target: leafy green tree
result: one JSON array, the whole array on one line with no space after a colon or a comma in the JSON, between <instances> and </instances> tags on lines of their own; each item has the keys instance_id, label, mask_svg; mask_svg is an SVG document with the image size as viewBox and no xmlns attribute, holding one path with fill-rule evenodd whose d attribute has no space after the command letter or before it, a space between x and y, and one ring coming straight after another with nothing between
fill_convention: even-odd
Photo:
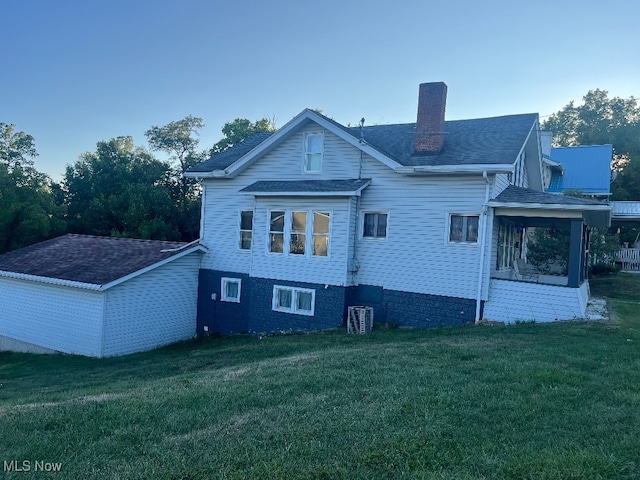
<instances>
[{"instance_id":1,"label":"leafy green tree","mask_svg":"<svg viewBox=\"0 0 640 480\"><path fill-rule=\"evenodd\" d=\"M34 163L33 159L37 156L34 137L24 132L15 132L15 124L8 124L0 122L0 159L3 164L7 165L9 172L18 169L25 170L29 168L33 168Z\"/></svg>"},{"instance_id":2,"label":"leafy green tree","mask_svg":"<svg viewBox=\"0 0 640 480\"><path fill-rule=\"evenodd\" d=\"M211 156L221 152L249 137L260 132L273 132L276 130L275 119L265 117L253 122L247 119L237 118L230 122L225 123L222 129L224 136L221 140L214 144L210 151Z\"/></svg>"},{"instance_id":3,"label":"leafy green tree","mask_svg":"<svg viewBox=\"0 0 640 480\"><path fill-rule=\"evenodd\" d=\"M64 233L66 227L63 217L63 208L55 205L50 178L35 169L33 160L37 154L33 137L23 132L16 132L13 124L0 123L0 253L32 244Z\"/></svg>"},{"instance_id":4,"label":"leafy green tree","mask_svg":"<svg viewBox=\"0 0 640 480\"><path fill-rule=\"evenodd\" d=\"M201 118L189 115L183 119L173 122L161 127L153 126L145 132L151 150L164 152L171 156L172 160L177 160L180 166L182 172L200 162L204 160L204 155L196 150L200 141L196 138L204 125Z\"/></svg>"},{"instance_id":5,"label":"leafy green tree","mask_svg":"<svg viewBox=\"0 0 640 480\"><path fill-rule=\"evenodd\" d=\"M132 137L124 136L106 141L98 142L95 152L84 153L74 164L67 166L62 187L68 211L69 230L76 233L132 237L152 239L177 240L182 237L175 223L176 211L169 184L171 167L168 163L159 161L143 148L134 146Z\"/></svg>"},{"instance_id":6,"label":"leafy green tree","mask_svg":"<svg viewBox=\"0 0 640 480\"><path fill-rule=\"evenodd\" d=\"M181 120L175 121L161 127L155 126L145 132L151 151L161 151L167 154L175 165L170 172L169 184L171 185L171 194L178 212L176 219L183 239L191 241L199 237L199 224L201 205L199 184L194 180L184 177L183 173L187 169L205 160L206 154L197 150L199 142L198 135L204 125L202 119L190 115Z\"/></svg>"},{"instance_id":7,"label":"leafy green tree","mask_svg":"<svg viewBox=\"0 0 640 480\"><path fill-rule=\"evenodd\" d=\"M602 144L612 144L614 148L613 168L618 171L618 178L612 185L612 200L640 200L640 107L634 96L627 99L617 97L609 98L608 91L597 89L588 92L583 98L583 104L577 105L572 101L560 111L550 116L542 125L542 129L554 132L554 144L564 146Z\"/></svg>"},{"instance_id":8,"label":"leafy green tree","mask_svg":"<svg viewBox=\"0 0 640 480\"><path fill-rule=\"evenodd\" d=\"M533 229L533 234L527 250L527 258L528 262L535 266L538 271L545 273L554 273L563 275L567 275L570 241L570 230L563 228L545 228L537 227Z\"/></svg>"}]
</instances>

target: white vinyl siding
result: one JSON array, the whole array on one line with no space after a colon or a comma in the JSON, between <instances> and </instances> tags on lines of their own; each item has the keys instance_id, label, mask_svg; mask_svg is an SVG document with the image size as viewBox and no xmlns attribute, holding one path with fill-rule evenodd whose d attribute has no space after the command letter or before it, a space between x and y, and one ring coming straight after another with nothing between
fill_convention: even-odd
<instances>
[{"instance_id":1,"label":"white vinyl siding","mask_svg":"<svg viewBox=\"0 0 640 480\"><path fill-rule=\"evenodd\" d=\"M492 193L492 198L496 197L504 190L510 185L509 178L509 174L498 174L493 178L495 179L493 188Z\"/></svg>"},{"instance_id":2,"label":"white vinyl siding","mask_svg":"<svg viewBox=\"0 0 640 480\"><path fill-rule=\"evenodd\" d=\"M196 313L198 278L198 254L190 254L113 287L105 292L107 296L105 318L103 356L121 355L146 350L193 337L196 329Z\"/></svg>"},{"instance_id":3,"label":"white vinyl siding","mask_svg":"<svg viewBox=\"0 0 640 480\"><path fill-rule=\"evenodd\" d=\"M517 321L525 321L548 322L558 320L567 320L584 318L588 296L588 282L584 282L580 288L574 288L505 280L491 279L489 290L489 298L485 305L483 315L485 319L513 323Z\"/></svg>"},{"instance_id":4,"label":"white vinyl siding","mask_svg":"<svg viewBox=\"0 0 640 480\"><path fill-rule=\"evenodd\" d=\"M101 355L102 327L104 312L104 294L100 292L0 277L0 335L65 353L99 357Z\"/></svg>"},{"instance_id":5,"label":"white vinyl siding","mask_svg":"<svg viewBox=\"0 0 640 480\"><path fill-rule=\"evenodd\" d=\"M388 289L419 293L475 299L477 294L481 248L461 248L461 243L448 243L449 213L474 213L480 210L484 201L486 184L482 176L411 176L399 175L373 159L364 155L362 178L373 178L371 185L363 191L360 201L360 212L389 211L390 225L386 242L375 242L365 238L359 238L356 251L359 266L355 281L360 284L382 286ZM484 271L488 274L490 263L486 257ZM486 299L486 286L482 296Z\"/></svg>"},{"instance_id":6,"label":"white vinyl siding","mask_svg":"<svg viewBox=\"0 0 640 480\"><path fill-rule=\"evenodd\" d=\"M273 310L282 312L302 315L313 316L315 311L315 290L294 287L275 285L273 289L272 308Z\"/></svg>"}]
</instances>

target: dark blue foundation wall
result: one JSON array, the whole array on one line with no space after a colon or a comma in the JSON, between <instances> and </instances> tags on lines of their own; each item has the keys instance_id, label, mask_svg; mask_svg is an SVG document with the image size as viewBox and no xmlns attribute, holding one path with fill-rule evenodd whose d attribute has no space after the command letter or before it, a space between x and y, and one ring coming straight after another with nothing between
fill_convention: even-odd
<instances>
[{"instance_id":1,"label":"dark blue foundation wall","mask_svg":"<svg viewBox=\"0 0 640 480\"><path fill-rule=\"evenodd\" d=\"M392 290L383 290L383 302L386 321L404 326L415 327L431 327L464 325L475 320L475 312L476 304L475 300L461 298L403 292Z\"/></svg>"},{"instance_id":2,"label":"dark blue foundation wall","mask_svg":"<svg viewBox=\"0 0 640 480\"><path fill-rule=\"evenodd\" d=\"M201 269L199 275L197 327L197 333L214 333L223 334L246 333L257 335L268 333L314 331L345 326L348 306L371 306L374 310L374 321L412 327L430 327L462 325L475 320L475 300L469 299L388 290L378 286L362 285L349 287L248 277L246 274ZM274 285L297 287L315 290L315 315L310 316L274 311L272 305ZM242 280L240 303L220 301L222 277L238 278Z\"/></svg>"},{"instance_id":3,"label":"dark blue foundation wall","mask_svg":"<svg viewBox=\"0 0 640 480\"><path fill-rule=\"evenodd\" d=\"M338 286L287 281L257 278L251 278L252 295L251 300L251 313L249 323L249 333L254 334L281 332L294 332L322 330L343 326L343 313L345 306L345 288ZM301 315L274 311L272 307L272 302L274 285L297 287L315 290L315 309L314 316Z\"/></svg>"},{"instance_id":4,"label":"dark blue foundation wall","mask_svg":"<svg viewBox=\"0 0 640 480\"><path fill-rule=\"evenodd\" d=\"M199 273L197 314L197 333L217 333L223 335L248 332L248 326L250 314L251 282L247 274L201 269ZM237 278L241 280L240 303L221 301L221 277ZM212 294L216 297L214 301Z\"/></svg>"},{"instance_id":5,"label":"dark blue foundation wall","mask_svg":"<svg viewBox=\"0 0 640 480\"><path fill-rule=\"evenodd\" d=\"M374 322L389 323L410 327L432 327L462 325L475 320L475 300L460 298L389 290L379 286L361 285L347 288L347 301L344 314L346 319L346 306L359 305L374 307Z\"/></svg>"}]
</instances>

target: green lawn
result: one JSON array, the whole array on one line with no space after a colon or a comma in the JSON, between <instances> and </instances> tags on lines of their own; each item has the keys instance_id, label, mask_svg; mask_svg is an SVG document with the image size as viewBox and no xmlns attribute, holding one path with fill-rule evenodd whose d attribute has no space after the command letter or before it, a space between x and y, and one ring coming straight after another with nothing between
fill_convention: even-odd
<instances>
[{"instance_id":1,"label":"green lawn","mask_svg":"<svg viewBox=\"0 0 640 480\"><path fill-rule=\"evenodd\" d=\"M234 337L190 342L148 353L103 360L68 357L0 353L0 462L29 461L30 473L4 472L5 478L61 478L84 479L135 478L184 479L231 478L399 478L472 479L480 478L555 479L640 478L640 276L621 275L592 281L592 294L610 297L616 313L616 323L566 323L409 330L380 330L360 337L338 332L259 338ZM36 462L62 463L61 473L35 472Z\"/></svg>"}]
</instances>

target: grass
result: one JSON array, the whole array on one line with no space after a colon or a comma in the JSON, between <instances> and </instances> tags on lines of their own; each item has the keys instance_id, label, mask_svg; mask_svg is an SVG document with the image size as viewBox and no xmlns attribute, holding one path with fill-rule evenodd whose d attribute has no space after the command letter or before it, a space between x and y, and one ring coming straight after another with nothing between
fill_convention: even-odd
<instances>
[{"instance_id":1,"label":"grass","mask_svg":"<svg viewBox=\"0 0 640 480\"><path fill-rule=\"evenodd\" d=\"M640 478L640 276L622 275L592 280L592 294L610 297L618 320L612 323L579 322L414 330L382 330L360 337L337 332L259 338L227 337L188 342L152 352L104 360L65 356L42 356L0 353L0 462L30 460L31 474L4 471L5 478L164 479L261 478L591 479ZM35 461L63 463L61 473L35 472Z\"/></svg>"}]
</instances>

